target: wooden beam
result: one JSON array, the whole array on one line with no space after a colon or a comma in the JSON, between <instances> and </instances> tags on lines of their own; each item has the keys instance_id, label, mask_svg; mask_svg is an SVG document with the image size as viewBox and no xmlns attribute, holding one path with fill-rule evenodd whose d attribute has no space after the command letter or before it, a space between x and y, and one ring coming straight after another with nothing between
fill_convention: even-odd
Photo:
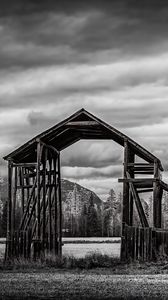
<instances>
[{"instance_id":1,"label":"wooden beam","mask_svg":"<svg viewBox=\"0 0 168 300\"><path fill-rule=\"evenodd\" d=\"M137 190L138 194L140 193L153 192L153 188L149 188L151 189L147 189Z\"/></svg>"},{"instance_id":2,"label":"wooden beam","mask_svg":"<svg viewBox=\"0 0 168 300\"><path fill-rule=\"evenodd\" d=\"M21 198L22 212L24 215L24 209L25 203L24 199L25 201L25 193L23 188L24 184L23 169L23 167L20 167L19 170L19 176L20 182L21 194Z\"/></svg>"},{"instance_id":3,"label":"wooden beam","mask_svg":"<svg viewBox=\"0 0 168 300\"><path fill-rule=\"evenodd\" d=\"M49 144L47 144L40 140L40 143L48 149L53 151L54 153L58 154L59 152L55 147ZM39 140L39 139L38 138L38 140Z\"/></svg>"},{"instance_id":4,"label":"wooden beam","mask_svg":"<svg viewBox=\"0 0 168 300\"><path fill-rule=\"evenodd\" d=\"M143 175L153 175L153 170L149 171L150 170L146 171L135 171L134 174Z\"/></svg>"},{"instance_id":5,"label":"wooden beam","mask_svg":"<svg viewBox=\"0 0 168 300\"><path fill-rule=\"evenodd\" d=\"M148 167L154 167L154 164L152 163L128 163L128 166L131 167L145 167L143 168Z\"/></svg>"},{"instance_id":6,"label":"wooden beam","mask_svg":"<svg viewBox=\"0 0 168 300\"><path fill-rule=\"evenodd\" d=\"M137 183L142 183L146 182L147 183L151 183L159 181L159 179L151 178L129 178L131 179L127 178L121 178L123 179L118 179L118 182L124 182L128 183L131 182L136 184Z\"/></svg>"},{"instance_id":7,"label":"wooden beam","mask_svg":"<svg viewBox=\"0 0 168 300\"><path fill-rule=\"evenodd\" d=\"M161 208L161 203L163 191L163 189L160 183L160 174L158 162L159 161L155 160L154 167L154 177L157 181L156 180L153 184L153 226L157 228L161 228L161 217L162 213Z\"/></svg>"},{"instance_id":8,"label":"wooden beam","mask_svg":"<svg viewBox=\"0 0 168 300\"><path fill-rule=\"evenodd\" d=\"M51 200L51 195L52 191L50 186L49 190L48 201L48 211L49 209L48 214L48 231L49 245L49 249L51 252L52 248L52 215L51 211L52 207ZM50 171L52 170L52 162L50 158L49 160L49 171L48 180L48 184L51 185L51 175Z\"/></svg>"},{"instance_id":9,"label":"wooden beam","mask_svg":"<svg viewBox=\"0 0 168 300\"><path fill-rule=\"evenodd\" d=\"M129 188L129 225L132 226L133 226L133 196ZM133 153L130 149L129 158L129 162L134 162L135 160L135 156L134 151ZM128 171L129 173L131 178L134 178L135 173L133 169L129 169L128 167Z\"/></svg>"},{"instance_id":10,"label":"wooden beam","mask_svg":"<svg viewBox=\"0 0 168 300\"><path fill-rule=\"evenodd\" d=\"M37 164L38 163L35 162L31 163L14 163L13 166L16 167L24 167L24 168L28 167L28 168L32 167L36 168Z\"/></svg>"},{"instance_id":11,"label":"wooden beam","mask_svg":"<svg viewBox=\"0 0 168 300\"><path fill-rule=\"evenodd\" d=\"M40 169L42 153L43 148L40 142L38 142L37 145L37 172L36 170L37 174L37 237L39 241L40 239L41 234L40 225L40 201L41 203L40 194ZM39 251L40 252L40 248ZM38 254L40 255L40 253Z\"/></svg>"},{"instance_id":12,"label":"wooden beam","mask_svg":"<svg viewBox=\"0 0 168 300\"><path fill-rule=\"evenodd\" d=\"M149 227L149 225L143 209L143 207L141 203L140 199L137 192L136 191L132 182L129 182L130 189L132 193L133 197L134 200L136 205L137 209L140 219L142 226L143 227ZM127 173L127 177L130 178L130 176L128 172Z\"/></svg>"},{"instance_id":13,"label":"wooden beam","mask_svg":"<svg viewBox=\"0 0 168 300\"><path fill-rule=\"evenodd\" d=\"M11 236L12 226L11 228L12 222L11 224L12 220L12 175L13 167L12 162L10 159L8 162L8 194L7 217L7 242L6 246L7 246L6 250L7 258L10 258L12 253L11 254L12 246Z\"/></svg>"},{"instance_id":14,"label":"wooden beam","mask_svg":"<svg viewBox=\"0 0 168 300\"><path fill-rule=\"evenodd\" d=\"M58 216L57 207L57 186L58 188L57 183L57 173L58 175L57 168L57 157L54 157L54 171L53 182L55 186L54 187L54 242L53 240L54 244L54 249L55 255L58 255L58 236L57 219L57 214Z\"/></svg>"},{"instance_id":15,"label":"wooden beam","mask_svg":"<svg viewBox=\"0 0 168 300\"><path fill-rule=\"evenodd\" d=\"M95 126L99 125L100 127L100 124L98 122L94 121L72 121L65 124L67 125L64 125L69 127L70 126Z\"/></svg>"},{"instance_id":16,"label":"wooden beam","mask_svg":"<svg viewBox=\"0 0 168 300\"><path fill-rule=\"evenodd\" d=\"M43 161L43 181L42 185L43 191L43 198L42 202L43 206L43 210L42 215L43 213L42 224L42 247L43 253L44 255L45 247L46 230L46 170L47 154L47 149L45 149Z\"/></svg>"},{"instance_id":17,"label":"wooden beam","mask_svg":"<svg viewBox=\"0 0 168 300\"><path fill-rule=\"evenodd\" d=\"M58 155L58 178L57 176L58 184L58 207L57 211L58 215L57 214L58 226L58 255L61 256L62 256L62 209L61 192L61 170L60 159L60 155Z\"/></svg>"},{"instance_id":18,"label":"wooden beam","mask_svg":"<svg viewBox=\"0 0 168 300\"><path fill-rule=\"evenodd\" d=\"M124 145L124 180L122 181L123 183L123 196L122 215L122 224L126 223L124 224L130 225L130 221L132 224L132 219L133 209L132 204L133 206L132 200L132 196L130 195L129 188L129 181L127 181L127 172L129 171L128 168L128 163L133 163L134 161L134 157L135 157L134 153L130 147L128 140L125 140ZM133 176L133 171L131 171L131 175Z\"/></svg>"},{"instance_id":19,"label":"wooden beam","mask_svg":"<svg viewBox=\"0 0 168 300\"><path fill-rule=\"evenodd\" d=\"M166 191L168 191L168 184L164 183L166 182L160 181L160 184L162 188Z\"/></svg>"},{"instance_id":20,"label":"wooden beam","mask_svg":"<svg viewBox=\"0 0 168 300\"><path fill-rule=\"evenodd\" d=\"M15 217L16 203L17 187L17 167L15 167L14 177L14 181L13 196L13 202L12 217L12 233L16 232L15 231Z\"/></svg>"},{"instance_id":21,"label":"wooden beam","mask_svg":"<svg viewBox=\"0 0 168 300\"><path fill-rule=\"evenodd\" d=\"M144 182L133 182L133 183L136 189L137 188L153 188L153 182L152 181L150 182L142 181Z\"/></svg>"},{"instance_id":22,"label":"wooden beam","mask_svg":"<svg viewBox=\"0 0 168 300\"><path fill-rule=\"evenodd\" d=\"M33 197L35 190L35 189L37 178L36 179L34 182L32 189L31 189L29 198L27 202L26 210L25 210L23 215L21 221L19 228L19 230L23 230L21 229L23 228L26 217L29 211L29 209L32 197Z\"/></svg>"}]
</instances>

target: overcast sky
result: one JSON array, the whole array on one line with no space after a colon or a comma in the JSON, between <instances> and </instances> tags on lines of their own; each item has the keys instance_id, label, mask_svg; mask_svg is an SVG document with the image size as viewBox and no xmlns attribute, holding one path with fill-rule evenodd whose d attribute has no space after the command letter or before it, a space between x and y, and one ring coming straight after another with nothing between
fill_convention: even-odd
<instances>
[{"instance_id":1,"label":"overcast sky","mask_svg":"<svg viewBox=\"0 0 168 300\"><path fill-rule=\"evenodd\" d=\"M84 1L18 0L0 0L0 7L0 141L1 175L5 174L6 168L2 157L32 137L58 122L83 107L120 130L141 144L161 159L166 171L168 167L168 5L167 1L158 0L132 1L123 0L109 1ZM63 176L91 188L104 198L110 189L121 175L122 159L122 149L113 142L92 142L80 142L64 151L62 159Z\"/></svg>"}]
</instances>

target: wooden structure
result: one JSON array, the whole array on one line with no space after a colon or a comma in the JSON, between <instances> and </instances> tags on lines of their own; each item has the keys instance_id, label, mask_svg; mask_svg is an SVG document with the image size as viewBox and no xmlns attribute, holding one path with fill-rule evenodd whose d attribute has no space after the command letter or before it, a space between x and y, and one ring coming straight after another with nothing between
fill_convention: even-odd
<instances>
[{"instance_id":1,"label":"wooden structure","mask_svg":"<svg viewBox=\"0 0 168 300\"><path fill-rule=\"evenodd\" d=\"M139 195L141 193L153 192L153 228L161 228L161 202L163 189L168 190L168 186L161 180L160 173L163 169L160 160L133 140L85 110L81 109L70 117L32 139L8 155L3 158L8 161L8 212L7 237L6 258L23 255L25 257L40 257L49 251L61 256L62 248L62 235L61 220L62 216L61 197L60 151L81 139L91 139L112 140L124 147L124 178L119 180L123 185L123 195L122 218L123 224L122 237L121 258L123 259L127 257L126 249L128 240L128 232L127 227L132 227L133 223L133 203L135 203L138 212L142 227L147 228L149 227ZM16 231L15 225L16 217L15 213L16 199L19 193L21 200L22 217L19 229ZM140 157L140 162L137 161Z\"/></svg>"}]
</instances>

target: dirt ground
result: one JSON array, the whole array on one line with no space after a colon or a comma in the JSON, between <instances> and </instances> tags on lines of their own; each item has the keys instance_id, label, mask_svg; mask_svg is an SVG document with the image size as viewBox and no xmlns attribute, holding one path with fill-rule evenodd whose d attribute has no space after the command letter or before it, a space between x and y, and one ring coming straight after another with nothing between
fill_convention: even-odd
<instances>
[{"instance_id":1,"label":"dirt ground","mask_svg":"<svg viewBox=\"0 0 168 300\"><path fill-rule=\"evenodd\" d=\"M158 275L115 275L105 271L101 272L101 270L86 270L82 271L74 270L46 270L36 271L30 270L32 271L0 271L0 299L67 299L65 300L72 299L168 299L168 274Z\"/></svg>"}]
</instances>

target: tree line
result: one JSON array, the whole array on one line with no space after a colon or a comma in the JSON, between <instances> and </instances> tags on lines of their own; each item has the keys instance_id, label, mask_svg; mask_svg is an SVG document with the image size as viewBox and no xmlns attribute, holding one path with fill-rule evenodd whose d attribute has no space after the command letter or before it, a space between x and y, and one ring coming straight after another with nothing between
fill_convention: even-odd
<instances>
[{"instance_id":1,"label":"tree line","mask_svg":"<svg viewBox=\"0 0 168 300\"><path fill-rule=\"evenodd\" d=\"M70 213L66 218L63 211L63 236L94 237L94 236L101 237L121 236L121 216L122 194L121 192L116 196L115 190L111 189L107 198L107 200L100 205L94 203L93 195L91 192L90 198L88 202L83 204L80 214L76 216ZM7 229L7 199L0 199L0 237L5 237ZM162 201L162 227L168 230L168 193L164 191ZM141 198L142 205L143 207L150 226L152 227L153 222L152 203L152 195L149 198L145 200ZM16 229L19 228L21 217L21 207L17 204L16 211ZM134 204L134 217L133 226L140 226L141 224Z\"/></svg>"}]
</instances>

